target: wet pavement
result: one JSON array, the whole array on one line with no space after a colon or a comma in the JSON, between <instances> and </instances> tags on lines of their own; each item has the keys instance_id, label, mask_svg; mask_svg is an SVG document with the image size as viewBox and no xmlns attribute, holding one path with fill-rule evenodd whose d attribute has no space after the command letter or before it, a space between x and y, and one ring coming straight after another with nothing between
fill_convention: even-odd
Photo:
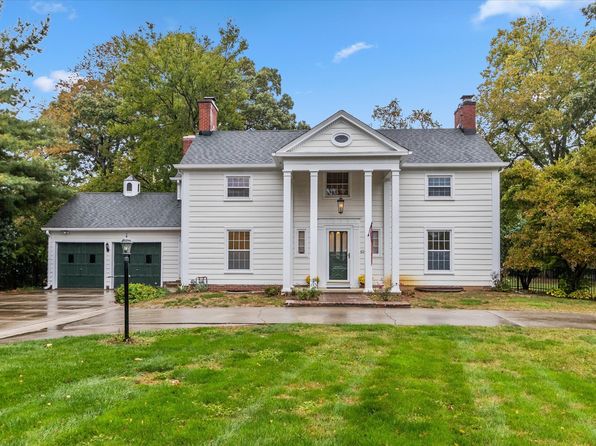
<instances>
[{"instance_id":1,"label":"wet pavement","mask_svg":"<svg viewBox=\"0 0 596 446\"><path fill-rule=\"evenodd\" d=\"M485 310L409 309L340 307L296 308L274 307L183 308L149 309L131 307L131 329L135 331L174 328L185 328L203 326L290 323L331 324L447 325L462 326L498 326L502 325L531 327L596 329L596 314ZM106 333L122 333L123 309L114 303L112 292L77 290L27 294L0 294L0 343L31 339L47 339L59 337Z\"/></svg>"}]
</instances>

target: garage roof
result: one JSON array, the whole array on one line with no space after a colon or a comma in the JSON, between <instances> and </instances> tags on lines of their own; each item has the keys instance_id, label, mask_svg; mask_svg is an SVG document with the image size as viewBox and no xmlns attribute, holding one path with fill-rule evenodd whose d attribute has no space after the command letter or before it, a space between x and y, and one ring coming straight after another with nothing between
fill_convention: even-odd
<instances>
[{"instance_id":1,"label":"garage roof","mask_svg":"<svg viewBox=\"0 0 596 446\"><path fill-rule=\"evenodd\" d=\"M181 219L180 212L180 204L175 193L160 193L144 192L132 197L124 196L122 193L79 193L68 201L51 219L43 229L74 229L149 228L179 228Z\"/></svg>"}]
</instances>

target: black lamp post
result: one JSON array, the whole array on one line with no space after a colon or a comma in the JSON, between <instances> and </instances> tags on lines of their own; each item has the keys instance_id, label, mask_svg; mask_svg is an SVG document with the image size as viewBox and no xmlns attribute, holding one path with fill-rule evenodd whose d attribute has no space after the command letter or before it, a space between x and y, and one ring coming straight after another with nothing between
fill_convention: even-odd
<instances>
[{"instance_id":1,"label":"black lamp post","mask_svg":"<svg viewBox=\"0 0 596 446\"><path fill-rule=\"evenodd\" d=\"M121 243L122 249L122 253L124 257L124 341L128 342L130 338L129 335L129 264L131 252L132 245L132 241L128 239L123 239Z\"/></svg>"}]
</instances>

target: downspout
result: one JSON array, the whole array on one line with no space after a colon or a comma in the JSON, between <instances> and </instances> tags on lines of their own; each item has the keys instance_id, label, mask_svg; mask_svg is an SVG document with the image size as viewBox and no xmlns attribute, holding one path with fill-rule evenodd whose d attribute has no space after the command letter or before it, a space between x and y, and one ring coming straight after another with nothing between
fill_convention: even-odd
<instances>
[{"instance_id":1,"label":"downspout","mask_svg":"<svg viewBox=\"0 0 596 446\"><path fill-rule=\"evenodd\" d=\"M50 285L50 281L48 276L48 284L42 289L47 290L48 290L52 289L52 285ZM50 237L50 232L49 230L45 230L46 235L48 236L48 241ZM48 266L49 268L49 265Z\"/></svg>"}]
</instances>

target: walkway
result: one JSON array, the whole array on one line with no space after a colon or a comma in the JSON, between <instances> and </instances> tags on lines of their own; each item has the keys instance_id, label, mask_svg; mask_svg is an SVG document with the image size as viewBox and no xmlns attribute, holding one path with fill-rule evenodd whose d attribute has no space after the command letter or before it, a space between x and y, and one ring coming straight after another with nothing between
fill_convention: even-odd
<instances>
[{"instance_id":1,"label":"walkway","mask_svg":"<svg viewBox=\"0 0 596 446\"><path fill-rule=\"evenodd\" d=\"M372 324L481 326L490 327L503 325L529 327L570 328L596 329L596 314L519 311L422 309L341 307L297 308L276 307L141 309L133 307L131 311L132 331L172 328L185 328L203 326L290 323L325 324ZM58 292L54 291L46 293L12 295L0 294L0 343L29 339L45 339L92 334L122 332L122 308L114 304L112 293L81 291Z\"/></svg>"}]
</instances>

